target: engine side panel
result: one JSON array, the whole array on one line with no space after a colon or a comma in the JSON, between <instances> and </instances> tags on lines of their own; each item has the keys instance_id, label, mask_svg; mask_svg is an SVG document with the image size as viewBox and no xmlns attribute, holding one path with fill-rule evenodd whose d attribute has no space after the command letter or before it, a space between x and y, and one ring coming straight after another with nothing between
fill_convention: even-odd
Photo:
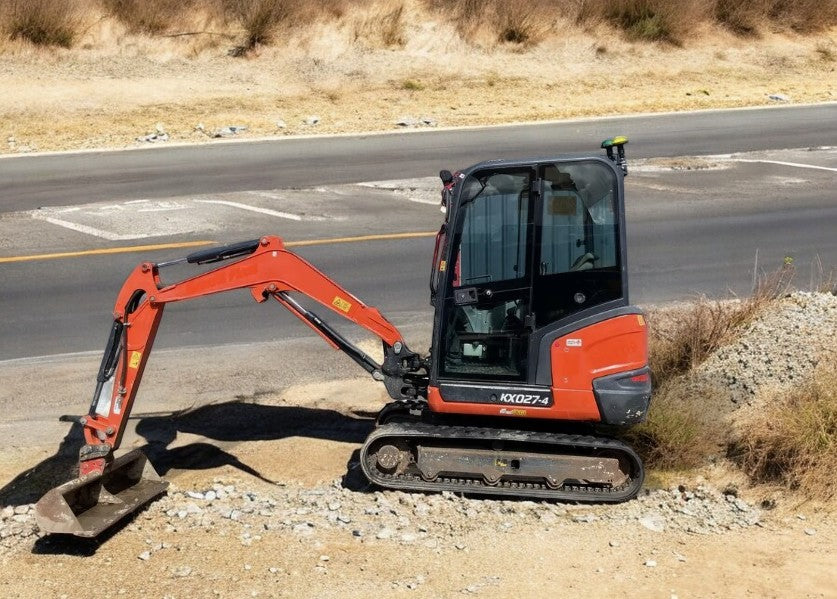
<instances>
[{"instance_id":1,"label":"engine side panel","mask_svg":"<svg viewBox=\"0 0 837 599\"><path fill-rule=\"evenodd\" d=\"M556 406L564 405L567 412L573 414L572 419L594 421L603 421L594 392L594 379L641 369L647 366L647 330L644 318L641 314L631 314L609 319L583 328L554 340L550 351L553 388Z\"/></svg>"},{"instance_id":2,"label":"engine side panel","mask_svg":"<svg viewBox=\"0 0 837 599\"><path fill-rule=\"evenodd\" d=\"M644 368L647 363L647 332L644 317L638 313L616 317L584 327L555 340L550 350L552 377L552 398L549 406L527 405L514 405L502 402L503 393L497 393L497 403L487 401L469 402L460 397L443 397L443 390L456 386L443 383L428 388L428 402L431 410L440 413L465 414L487 416L508 416L541 419L598 422L603 420L594 390L593 380L603 377ZM510 393L518 390L519 385L509 384ZM491 387L501 387L496 382Z\"/></svg>"}]
</instances>

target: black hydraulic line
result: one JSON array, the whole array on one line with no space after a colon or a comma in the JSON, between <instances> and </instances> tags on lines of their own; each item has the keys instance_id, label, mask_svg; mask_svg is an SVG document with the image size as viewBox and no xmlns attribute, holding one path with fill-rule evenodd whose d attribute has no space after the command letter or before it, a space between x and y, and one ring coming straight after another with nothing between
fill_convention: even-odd
<instances>
[{"instance_id":1,"label":"black hydraulic line","mask_svg":"<svg viewBox=\"0 0 837 599\"><path fill-rule=\"evenodd\" d=\"M292 309L337 346L341 350L368 372L375 378L382 377L381 370L382 366L378 364L370 357L350 342L316 314L306 309L284 291L274 293Z\"/></svg>"}]
</instances>

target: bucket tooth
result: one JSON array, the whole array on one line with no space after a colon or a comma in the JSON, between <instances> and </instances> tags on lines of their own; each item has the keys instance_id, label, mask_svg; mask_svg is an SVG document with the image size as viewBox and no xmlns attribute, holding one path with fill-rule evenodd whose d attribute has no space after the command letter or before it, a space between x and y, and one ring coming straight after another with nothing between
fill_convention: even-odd
<instances>
[{"instance_id":1,"label":"bucket tooth","mask_svg":"<svg viewBox=\"0 0 837 599\"><path fill-rule=\"evenodd\" d=\"M95 537L166 491L169 483L161 479L142 452L136 449L116 459L101 473L86 475L67 482L47 492L37 503L35 513L37 525L46 533L68 534L83 537Z\"/></svg>"}]
</instances>

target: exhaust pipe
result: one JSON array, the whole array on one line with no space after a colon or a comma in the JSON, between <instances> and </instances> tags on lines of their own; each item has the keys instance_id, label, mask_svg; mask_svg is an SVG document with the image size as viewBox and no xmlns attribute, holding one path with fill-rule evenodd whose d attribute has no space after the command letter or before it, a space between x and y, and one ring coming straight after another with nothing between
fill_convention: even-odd
<instances>
[{"instance_id":1,"label":"exhaust pipe","mask_svg":"<svg viewBox=\"0 0 837 599\"><path fill-rule=\"evenodd\" d=\"M85 475L65 483L49 491L37 502L35 510L36 521L41 530L50 534L66 534L88 538L97 536L166 491L169 482L162 480L141 451L135 450L113 460L102 473Z\"/></svg>"}]
</instances>

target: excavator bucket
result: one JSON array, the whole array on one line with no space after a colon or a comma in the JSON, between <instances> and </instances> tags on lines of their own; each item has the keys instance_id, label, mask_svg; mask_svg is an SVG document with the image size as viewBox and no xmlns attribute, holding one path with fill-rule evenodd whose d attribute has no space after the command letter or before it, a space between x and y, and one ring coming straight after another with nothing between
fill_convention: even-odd
<instances>
[{"instance_id":1,"label":"excavator bucket","mask_svg":"<svg viewBox=\"0 0 837 599\"><path fill-rule=\"evenodd\" d=\"M107 466L103 473L86 475L67 482L47 492L36 504L36 521L41 530L47 533L69 534L81 537L95 537L167 490L169 483L161 479L142 452L134 450L116 459Z\"/></svg>"}]
</instances>

